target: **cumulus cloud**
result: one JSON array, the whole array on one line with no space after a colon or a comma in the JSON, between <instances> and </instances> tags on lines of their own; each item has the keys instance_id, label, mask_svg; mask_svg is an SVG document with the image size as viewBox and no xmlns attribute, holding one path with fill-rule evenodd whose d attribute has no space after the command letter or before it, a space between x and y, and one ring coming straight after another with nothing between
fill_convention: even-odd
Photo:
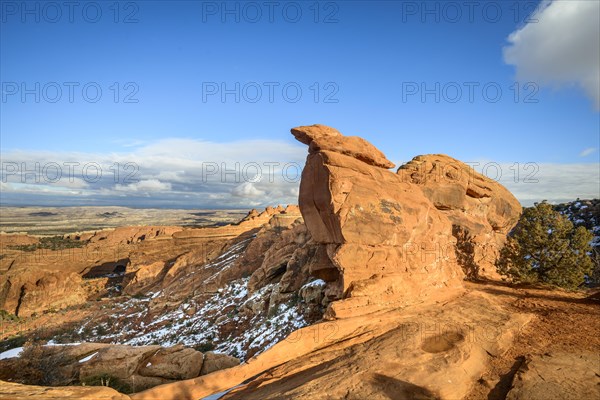
<instances>
[{"instance_id":1,"label":"cumulus cloud","mask_svg":"<svg viewBox=\"0 0 600 400\"><path fill-rule=\"evenodd\" d=\"M531 163L528 165L520 164L520 174L515 174L514 164L502 164L503 175L499 182L507 187L523 205L529 206L536 202L546 200L552 203L558 203L572 201L577 198L586 199L598 198L600 191L600 163L565 164L543 163Z\"/></svg>"},{"instance_id":2,"label":"cumulus cloud","mask_svg":"<svg viewBox=\"0 0 600 400\"><path fill-rule=\"evenodd\" d=\"M594 102L596 107L600 111L600 0L582 0L558 1L544 0L527 24L509 35L508 40L511 45L504 47L504 59L506 63L516 66L517 79L533 81L545 86L579 85Z\"/></svg>"},{"instance_id":3,"label":"cumulus cloud","mask_svg":"<svg viewBox=\"0 0 600 400\"><path fill-rule=\"evenodd\" d=\"M142 180L138 182L127 184L129 185L121 185L119 184L115 185L115 189L119 191L145 192L156 192L171 191L171 183L167 182L162 182L157 179L148 179L146 180Z\"/></svg>"},{"instance_id":4,"label":"cumulus cloud","mask_svg":"<svg viewBox=\"0 0 600 400\"><path fill-rule=\"evenodd\" d=\"M256 198L264 196L266 194L265 191L256 188L252 182L247 182L235 187L231 192L233 196L245 198Z\"/></svg>"}]
</instances>

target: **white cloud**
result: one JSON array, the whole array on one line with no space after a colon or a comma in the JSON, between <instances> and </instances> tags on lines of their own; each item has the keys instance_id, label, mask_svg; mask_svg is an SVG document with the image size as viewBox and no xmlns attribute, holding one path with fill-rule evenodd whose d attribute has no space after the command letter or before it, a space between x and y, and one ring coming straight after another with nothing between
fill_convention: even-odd
<instances>
[{"instance_id":1,"label":"white cloud","mask_svg":"<svg viewBox=\"0 0 600 400\"><path fill-rule=\"evenodd\" d=\"M233 208L242 209L280 204L297 204L300 175L306 156L306 146L282 141L250 141L223 143L175 139L170 139L148 144L126 154L71 153L65 152L14 152L2 153L2 169L0 173L0 186L3 204L74 205L116 205L145 207L220 208ZM525 206L543 200L558 202L599 196L600 168L599 163L561 164L539 163L534 166L519 164L519 173L516 177L514 165L500 163L501 181ZM21 168L22 163L26 163L26 169L34 169L35 162L40 164L39 172L48 163L56 163L63 168L62 179L55 183L47 182L42 177L37 184L31 174L25 176L14 168ZM474 169L495 179L496 168L485 168L486 162L481 160ZM69 175L67 166L74 162L79 163ZM103 174L97 180L95 171L99 166ZM84 174L85 165L93 166Z\"/></svg>"},{"instance_id":2,"label":"white cloud","mask_svg":"<svg viewBox=\"0 0 600 400\"><path fill-rule=\"evenodd\" d=\"M580 157L585 157L590 155L596 152L597 150L596 148L592 147L584 149L580 154L579 153Z\"/></svg>"},{"instance_id":3,"label":"white cloud","mask_svg":"<svg viewBox=\"0 0 600 400\"><path fill-rule=\"evenodd\" d=\"M528 167L522 163L519 167L520 174L516 175L514 164L501 164L503 174L499 182L508 188L523 205L529 206L536 202L546 200L552 203L558 203L572 201L578 198L585 199L598 198L600 194L600 163L575 164L531 163Z\"/></svg>"},{"instance_id":4,"label":"white cloud","mask_svg":"<svg viewBox=\"0 0 600 400\"><path fill-rule=\"evenodd\" d=\"M263 190L257 189L253 183L249 182L246 182L242 184L233 188L231 192L233 196L247 198L256 198L264 196L266 194Z\"/></svg>"},{"instance_id":5,"label":"white cloud","mask_svg":"<svg viewBox=\"0 0 600 400\"><path fill-rule=\"evenodd\" d=\"M509 35L508 40L511 44L504 48L504 59L506 63L516 66L517 79L534 81L542 85L552 86L579 85L594 102L597 109L600 109L600 1L592 0L551 1L543 0L529 23Z\"/></svg>"},{"instance_id":6,"label":"white cloud","mask_svg":"<svg viewBox=\"0 0 600 400\"><path fill-rule=\"evenodd\" d=\"M138 182L132 183L125 185L121 185L119 184L115 185L115 189L119 191L147 192L156 192L171 191L171 183L167 182L162 182L157 179L148 179L146 180L142 180Z\"/></svg>"},{"instance_id":7,"label":"white cloud","mask_svg":"<svg viewBox=\"0 0 600 400\"><path fill-rule=\"evenodd\" d=\"M65 205L73 205L73 197L64 197L77 190L87 203L95 198L99 204L110 204L145 206L155 205L177 207L243 208L280 204L296 204L300 172L306 156L306 147L292 142L258 140L221 143L176 138L159 140L133 149L127 153L88 153L33 151L14 151L2 153L2 167L0 174L2 185L2 201L6 204L48 204L50 194L57 194L56 202L64 201ZM62 179L54 180L55 170L48 174L44 172L47 165L59 166L62 170Z\"/></svg>"}]
</instances>

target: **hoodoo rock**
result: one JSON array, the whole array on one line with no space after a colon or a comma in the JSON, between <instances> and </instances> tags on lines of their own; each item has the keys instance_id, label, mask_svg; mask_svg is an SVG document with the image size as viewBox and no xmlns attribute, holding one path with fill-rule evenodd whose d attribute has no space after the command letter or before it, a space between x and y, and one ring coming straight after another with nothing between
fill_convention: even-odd
<instances>
[{"instance_id":1,"label":"hoodoo rock","mask_svg":"<svg viewBox=\"0 0 600 400\"><path fill-rule=\"evenodd\" d=\"M493 261L494 252L502 243L507 233L516 223L521 212L519 202L501 185L475 172L462 162L442 155L417 157L394 173L388 170L394 165L374 146L361 138L343 136L335 129L319 125L291 129L296 139L310 147L300 186L299 206L313 241L319 247L310 267L311 274L328 282L325 293L332 301L326 314L328 318L353 316L384 309L451 297L461 292L465 272L472 277L473 271L488 270ZM432 179L441 173L439 180Z\"/></svg>"}]
</instances>

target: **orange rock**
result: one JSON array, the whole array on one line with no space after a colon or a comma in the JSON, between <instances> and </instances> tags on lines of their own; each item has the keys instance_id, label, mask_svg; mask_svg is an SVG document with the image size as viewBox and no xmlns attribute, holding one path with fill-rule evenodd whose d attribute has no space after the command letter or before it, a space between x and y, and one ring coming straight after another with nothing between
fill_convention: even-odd
<instances>
[{"instance_id":1,"label":"orange rock","mask_svg":"<svg viewBox=\"0 0 600 400\"><path fill-rule=\"evenodd\" d=\"M446 156L421 156L398 171L408 172L408 177L388 171L385 156L370 144L356 148L356 140L348 139L332 128L315 125L291 129L298 141L311 144L300 186L299 205L306 224L314 241L322 247L320 254L326 253L328 260L323 257L311 267L312 273L328 282L329 294L344 300L331 303L326 316L332 318L377 310L375 303L393 307L459 294L464 273L461 267L480 262L480 250L472 251L463 242L473 241L480 246L500 243L517 221L521 208L516 199L499 184L475 173L465 177L468 166ZM438 175L442 176L437 181L431 178Z\"/></svg>"}]
</instances>

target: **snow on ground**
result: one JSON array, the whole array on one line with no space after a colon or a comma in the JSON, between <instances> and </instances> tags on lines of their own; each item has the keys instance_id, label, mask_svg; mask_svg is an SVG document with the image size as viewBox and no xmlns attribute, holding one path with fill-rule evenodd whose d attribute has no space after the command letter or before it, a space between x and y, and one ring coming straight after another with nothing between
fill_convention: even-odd
<instances>
[{"instance_id":1,"label":"snow on ground","mask_svg":"<svg viewBox=\"0 0 600 400\"><path fill-rule=\"evenodd\" d=\"M1 353L0 354L0 360L19 357L23 350L23 347L18 347L6 351Z\"/></svg>"},{"instance_id":2,"label":"snow on ground","mask_svg":"<svg viewBox=\"0 0 600 400\"><path fill-rule=\"evenodd\" d=\"M248 288L249 277L236 279L220 289L207 299L193 298L189 299L173 309L169 309L159 313L151 312L151 300L161 296L161 292L152 293L146 298L131 298L124 301L118 301L111 304L112 311L101 321L90 319L83 322L75 332L87 341L109 342L115 344L172 346L178 344L201 347L203 351L212 350L244 359L251 348L253 354L262 352L295 330L308 324L297 307L297 300L266 309L266 303L276 288L275 284L270 284L250 294ZM215 269L215 276L232 265L243 252L250 238L231 247L224 253L202 268ZM324 285L325 281L315 280L307 285L316 286Z\"/></svg>"},{"instance_id":3,"label":"snow on ground","mask_svg":"<svg viewBox=\"0 0 600 400\"><path fill-rule=\"evenodd\" d=\"M172 346L180 343L188 346L192 346L204 343L213 343L215 351L244 358L248 349L254 349L262 352L293 331L308 324L294 305L281 304L268 314L262 313L255 316L247 322L249 327L238 335L234 333L226 337L221 337L221 329L224 324L233 322L237 324L243 322L244 318L238 312L244 307L250 307L253 302L269 294L274 285L268 285L249 296L247 286L249 278L243 278L232 282L208 299L201 308L192 315L184 313L191 306L186 303L182 304L175 310L165 313L148 324L144 332L126 340L124 344L135 345L159 344L163 346ZM132 333L126 329L125 333Z\"/></svg>"},{"instance_id":4,"label":"snow on ground","mask_svg":"<svg viewBox=\"0 0 600 400\"><path fill-rule=\"evenodd\" d=\"M98 352L96 352L92 354L80 360L79 359L79 363L83 363L88 361L92 359L97 353L98 355Z\"/></svg>"},{"instance_id":5,"label":"snow on ground","mask_svg":"<svg viewBox=\"0 0 600 400\"><path fill-rule=\"evenodd\" d=\"M315 279L317 280L314 280L305 284L302 288L315 287L323 287L327 284L326 283L324 280L320 279Z\"/></svg>"}]
</instances>

